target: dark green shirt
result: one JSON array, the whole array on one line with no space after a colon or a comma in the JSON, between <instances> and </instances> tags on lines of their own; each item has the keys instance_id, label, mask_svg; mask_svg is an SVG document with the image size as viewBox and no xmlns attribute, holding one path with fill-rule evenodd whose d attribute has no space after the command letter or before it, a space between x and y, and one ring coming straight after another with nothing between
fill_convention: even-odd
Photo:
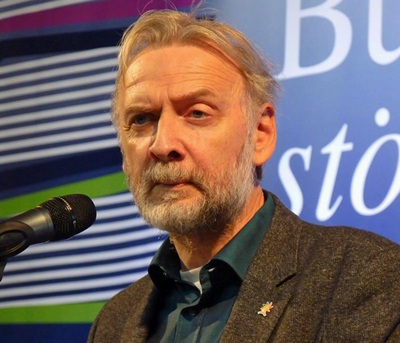
<instances>
[{"instance_id":1,"label":"dark green shirt","mask_svg":"<svg viewBox=\"0 0 400 343\"><path fill-rule=\"evenodd\" d=\"M274 204L271 196L264 192L265 202L255 215L221 251L209 262L200 269L200 280L202 288L202 293L191 283L182 280L180 276L180 260L173 246L167 238L155 255L149 267L149 274L155 285L161 293L164 302L160 307L149 342L218 342L228 319L242 282L249 266L270 224L274 209Z\"/></svg>"}]
</instances>

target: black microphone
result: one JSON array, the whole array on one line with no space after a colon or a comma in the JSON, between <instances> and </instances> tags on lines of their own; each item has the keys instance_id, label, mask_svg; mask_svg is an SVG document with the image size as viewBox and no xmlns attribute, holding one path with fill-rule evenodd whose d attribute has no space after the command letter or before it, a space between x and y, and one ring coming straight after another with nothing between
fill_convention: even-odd
<instances>
[{"instance_id":1,"label":"black microphone","mask_svg":"<svg viewBox=\"0 0 400 343\"><path fill-rule=\"evenodd\" d=\"M88 196L81 194L72 194L53 198L39 205L35 208L0 223L0 260L4 260L9 257L17 255L24 250L30 245L50 241L54 241L66 239L85 230L93 224L96 218L96 209L94 203Z\"/></svg>"}]
</instances>

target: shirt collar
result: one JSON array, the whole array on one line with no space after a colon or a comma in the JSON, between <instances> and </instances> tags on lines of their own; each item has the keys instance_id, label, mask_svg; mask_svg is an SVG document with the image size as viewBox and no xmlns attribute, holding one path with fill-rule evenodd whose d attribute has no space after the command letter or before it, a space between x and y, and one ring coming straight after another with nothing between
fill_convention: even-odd
<instances>
[{"instance_id":1,"label":"shirt collar","mask_svg":"<svg viewBox=\"0 0 400 343\"><path fill-rule=\"evenodd\" d=\"M264 204L256 213L252 218L236 235L206 266L211 266L216 263L222 263L227 265L243 280L247 270L270 224L274 210L274 203L272 197L264 190ZM179 257L173 245L167 238L157 251L152 260L149 266L148 272L155 285L160 289L173 284L173 279L179 280L179 272L181 267Z\"/></svg>"},{"instance_id":2,"label":"shirt collar","mask_svg":"<svg viewBox=\"0 0 400 343\"><path fill-rule=\"evenodd\" d=\"M256 213L252 218L236 235L213 259L224 262L230 266L243 281L247 270L257 251L259 246L269 227L274 210L274 203L272 197L264 190L264 204Z\"/></svg>"}]
</instances>

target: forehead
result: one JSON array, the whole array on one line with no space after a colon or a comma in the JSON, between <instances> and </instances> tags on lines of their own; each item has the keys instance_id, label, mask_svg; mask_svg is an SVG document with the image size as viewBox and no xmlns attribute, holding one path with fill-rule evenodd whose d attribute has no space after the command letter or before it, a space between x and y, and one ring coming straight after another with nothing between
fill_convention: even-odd
<instances>
[{"instance_id":1,"label":"forehead","mask_svg":"<svg viewBox=\"0 0 400 343\"><path fill-rule=\"evenodd\" d=\"M129 92L137 90L146 85L151 87L151 85L159 87L168 86L171 91L184 87L200 87L213 88L212 90L218 92L234 91L243 86L243 79L240 73L233 63L221 54L216 51L194 46L186 46L174 45L172 46L157 48L147 48L134 59L124 75L124 81L125 87Z\"/></svg>"}]
</instances>

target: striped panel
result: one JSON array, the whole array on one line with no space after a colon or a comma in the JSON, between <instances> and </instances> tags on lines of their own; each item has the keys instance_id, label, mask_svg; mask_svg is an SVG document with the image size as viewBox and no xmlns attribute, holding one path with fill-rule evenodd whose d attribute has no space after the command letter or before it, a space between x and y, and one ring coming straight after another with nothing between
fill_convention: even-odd
<instances>
[{"instance_id":1,"label":"striped panel","mask_svg":"<svg viewBox=\"0 0 400 343\"><path fill-rule=\"evenodd\" d=\"M2 168L11 167L33 161L42 161L61 156L109 148L118 146L114 130L110 122L110 95L114 88L116 57L117 48L109 47L34 59L2 66L0 72L0 164Z\"/></svg>"},{"instance_id":2,"label":"striped panel","mask_svg":"<svg viewBox=\"0 0 400 343\"><path fill-rule=\"evenodd\" d=\"M61 304L106 300L131 283L144 275L147 271L147 267L152 257L165 237L160 231L149 227L140 216L135 206L133 206L130 193L125 192L120 194L96 198L94 200L98 213L95 224L87 230L67 241L54 242L32 246L19 255L9 260L4 278L0 285L0 308L24 306Z\"/></svg>"},{"instance_id":3,"label":"striped panel","mask_svg":"<svg viewBox=\"0 0 400 343\"><path fill-rule=\"evenodd\" d=\"M3 0L0 4L0 20L11 17L44 11L46 10L84 3L92 2L94 0L38 0L34 1L30 0Z\"/></svg>"}]
</instances>

